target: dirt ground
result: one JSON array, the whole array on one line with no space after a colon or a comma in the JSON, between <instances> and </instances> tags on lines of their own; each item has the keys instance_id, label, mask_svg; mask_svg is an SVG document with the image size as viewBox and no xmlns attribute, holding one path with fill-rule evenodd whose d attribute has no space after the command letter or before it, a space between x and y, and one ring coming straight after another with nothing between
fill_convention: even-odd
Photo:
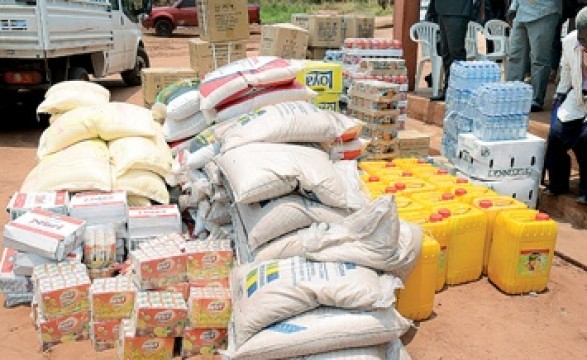
<instances>
[{"instance_id":1,"label":"dirt ground","mask_svg":"<svg viewBox=\"0 0 587 360\"><path fill-rule=\"evenodd\" d=\"M413 359L587 359L587 273L555 257L548 292L534 296L509 296L500 292L484 278L473 283L448 288L436 295L433 317L420 323L404 337L404 342ZM5 110L0 105L3 115L0 124L0 203L6 203L13 192L18 189L25 176L35 164L35 148L42 128L33 123L33 109L28 107ZM20 307L12 309L0 308L0 359L20 360L51 359L116 359L114 350L98 353L94 352L89 342L62 344L44 353L40 352L37 336L31 324L28 307ZM194 31L183 30L170 39L156 38L148 33L145 39L152 67L189 67L187 40L194 35ZM100 82L112 90L113 100L142 104L141 88L125 88L117 76ZM587 231L577 231L562 223L558 237L571 238L585 237ZM253 36L248 47L252 54L258 47L258 34ZM379 31L378 37L391 36L391 29ZM7 215L3 211L0 215L0 224L7 222Z\"/></svg>"}]
</instances>

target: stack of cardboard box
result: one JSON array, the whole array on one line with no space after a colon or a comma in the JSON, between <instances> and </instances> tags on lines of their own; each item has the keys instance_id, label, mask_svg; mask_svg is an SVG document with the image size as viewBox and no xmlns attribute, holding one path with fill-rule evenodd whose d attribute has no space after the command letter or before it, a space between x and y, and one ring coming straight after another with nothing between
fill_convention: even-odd
<instances>
[{"instance_id":1,"label":"stack of cardboard box","mask_svg":"<svg viewBox=\"0 0 587 360\"><path fill-rule=\"evenodd\" d=\"M305 59L310 35L308 30L291 24L283 23L284 24L265 25L262 27L260 48L259 53L260 56L277 56L286 59Z\"/></svg>"},{"instance_id":2,"label":"stack of cardboard box","mask_svg":"<svg viewBox=\"0 0 587 360\"><path fill-rule=\"evenodd\" d=\"M340 64L317 61L308 61L305 65L304 69L298 75L297 80L318 93L318 95L313 99L313 103L322 109L336 111L340 111L339 103L342 90L342 67Z\"/></svg>"},{"instance_id":3,"label":"stack of cardboard box","mask_svg":"<svg viewBox=\"0 0 587 360\"><path fill-rule=\"evenodd\" d=\"M198 0L197 3L200 38L189 40L190 65L198 77L202 78L208 73L231 62L246 58L246 43L249 36L248 9L247 0Z\"/></svg>"},{"instance_id":4,"label":"stack of cardboard box","mask_svg":"<svg viewBox=\"0 0 587 360\"><path fill-rule=\"evenodd\" d=\"M193 78L197 76L196 72L194 70L187 68L146 68L141 71L144 107L150 108L154 103L158 93L167 86L177 81L184 79Z\"/></svg>"},{"instance_id":5,"label":"stack of cardboard box","mask_svg":"<svg viewBox=\"0 0 587 360\"><path fill-rule=\"evenodd\" d=\"M336 49L340 48L344 40L343 27L343 18L338 15L321 15L299 14L293 14L291 18L291 23L309 31L309 39L307 57L308 59L323 60L327 49Z\"/></svg>"}]
</instances>

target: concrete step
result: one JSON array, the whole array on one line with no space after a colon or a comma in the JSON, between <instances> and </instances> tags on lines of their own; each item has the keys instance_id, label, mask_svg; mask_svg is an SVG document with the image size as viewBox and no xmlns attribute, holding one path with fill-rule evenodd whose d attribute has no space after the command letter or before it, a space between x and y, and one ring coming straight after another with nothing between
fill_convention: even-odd
<instances>
[{"instance_id":1,"label":"concrete step","mask_svg":"<svg viewBox=\"0 0 587 360\"><path fill-rule=\"evenodd\" d=\"M442 127L445 110L443 102L430 102L428 98L414 95L408 95L408 116L407 129L417 130L431 136L430 155L438 155L440 152L440 147L442 135ZM576 203L574 194L568 194L557 196L547 196L542 193L543 187L541 187L541 192L539 196L539 209L550 214L554 218L558 221L570 223L574 227L581 229L587 229L587 205L583 205ZM537 116L533 115L529 125L529 132L542 138L546 138L549 130L549 118L544 113L540 113ZM574 169L571 179L571 187L575 194L577 193L578 179L577 165L573 156Z\"/></svg>"}]
</instances>

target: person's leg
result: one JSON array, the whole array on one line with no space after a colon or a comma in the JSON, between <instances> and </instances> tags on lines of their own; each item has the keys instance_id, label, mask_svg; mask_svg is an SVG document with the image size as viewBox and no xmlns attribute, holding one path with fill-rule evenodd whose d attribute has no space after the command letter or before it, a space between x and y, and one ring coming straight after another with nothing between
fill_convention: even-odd
<instances>
[{"instance_id":1,"label":"person's leg","mask_svg":"<svg viewBox=\"0 0 587 360\"><path fill-rule=\"evenodd\" d=\"M571 145L568 138L568 131L565 130L569 125L558 120L551 125L548 137L547 148L545 156L545 167L548 174L548 190L554 194L561 194L569 191L569 181L571 165L570 155L567 152Z\"/></svg>"},{"instance_id":2,"label":"person's leg","mask_svg":"<svg viewBox=\"0 0 587 360\"><path fill-rule=\"evenodd\" d=\"M563 24L565 19L560 19L555 30L555 35L553 39L553 50L551 61L551 70L558 71L562 54L562 43L560 34L561 34Z\"/></svg>"},{"instance_id":3,"label":"person's leg","mask_svg":"<svg viewBox=\"0 0 587 360\"><path fill-rule=\"evenodd\" d=\"M576 201L583 201L587 203L587 123L582 123L581 129L576 132L581 134L578 137L578 138L573 147L573 151L577 159L579 167L580 180L579 183L579 197Z\"/></svg>"},{"instance_id":4,"label":"person's leg","mask_svg":"<svg viewBox=\"0 0 587 360\"><path fill-rule=\"evenodd\" d=\"M440 30L440 46L441 52L439 53L443 60L444 74L444 78L445 88L447 88L448 81L450 74L450 65L452 64L452 60L449 49L448 36L447 32L450 31L447 27L447 24L449 28L451 26L446 23L447 16L439 16L439 22L438 22Z\"/></svg>"},{"instance_id":5,"label":"person's leg","mask_svg":"<svg viewBox=\"0 0 587 360\"><path fill-rule=\"evenodd\" d=\"M462 61L466 60L467 52L466 54L465 41L469 20L467 17L455 16L446 17L447 27L447 36L448 46L450 57L453 61L461 60Z\"/></svg>"},{"instance_id":6,"label":"person's leg","mask_svg":"<svg viewBox=\"0 0 587 360\"><path fill-rule=\"evenodd\" d=\"M559 14L552 14L535 21L527 23L527 29L530 46L531 78L530 82L533 88L533 102L532 100L533 111L541 110L544 105L544 100L546 93L551 66L552 50L552 46L545 46L545 44L552 45L555 35L554 30L559 22Z\"/></svg>"},{"instance_id":7,"label":"person's leg","mask_svg":"<svg viewBox=\"0 0 587 360\"><path fill-rule=\"evenodd\" d=\"M525 24L514 20L510 35L510 53L507 59L506 77L506 81L523 81L529 61L529 52L530 50L527 31Z\"/></svg>"}]
</instances>

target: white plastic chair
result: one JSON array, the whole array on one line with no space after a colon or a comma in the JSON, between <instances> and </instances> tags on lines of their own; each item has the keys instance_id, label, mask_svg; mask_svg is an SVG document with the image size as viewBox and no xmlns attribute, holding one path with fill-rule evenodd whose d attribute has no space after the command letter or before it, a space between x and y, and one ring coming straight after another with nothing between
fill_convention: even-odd
<instances>
[{"instance_id":1,"label":"white plastic chair","mask_svg":"<svg viewBox=\"0 0 587 360\"><path fill-rule=\"evenodd\" d=\"M425 62L430 62L431 66L432 84L433 96L438 96L443 73L443 65L442 58L437 51L437 42L439 34L439 26L433 22L421 21L411 26L410 31L410 36L411 40L419 44L421 52L421 57L418 62L417 71L415 77L415 91L417 92L419 88L419 84L422 76L423 67Z\"/></svg>"},{"instance_id":2,"label":"white plastic chair","mask_svg":"<svg viewBox=\"0 0 587 360\"><path fill-rule=\"evenodd\" d=\"M507 55L509 51L509 38L507 32L510 26L507 22L497 19L493 19L488 21L485 25L485 36L488 40L492 41L494 48L493 52L489 53L485 55L487 59L494 61L501 60L505 73L507 60L506 62Z\"/></svg>"},{"instance_id":3,"label":"white plastic chair","mask_svg":"<svg viewBox=\"0 0 587 360\"><path fill-rule=\"evenodd\" d=\"M478 45L478 34L482 34L485 38L485 31L484 27L480 24L471 20L468 24L468 28L466 36L465 45L466 50L467 54L467 60L485 60L485 55L479 52Z\"/></svg>"}]
</instances>

